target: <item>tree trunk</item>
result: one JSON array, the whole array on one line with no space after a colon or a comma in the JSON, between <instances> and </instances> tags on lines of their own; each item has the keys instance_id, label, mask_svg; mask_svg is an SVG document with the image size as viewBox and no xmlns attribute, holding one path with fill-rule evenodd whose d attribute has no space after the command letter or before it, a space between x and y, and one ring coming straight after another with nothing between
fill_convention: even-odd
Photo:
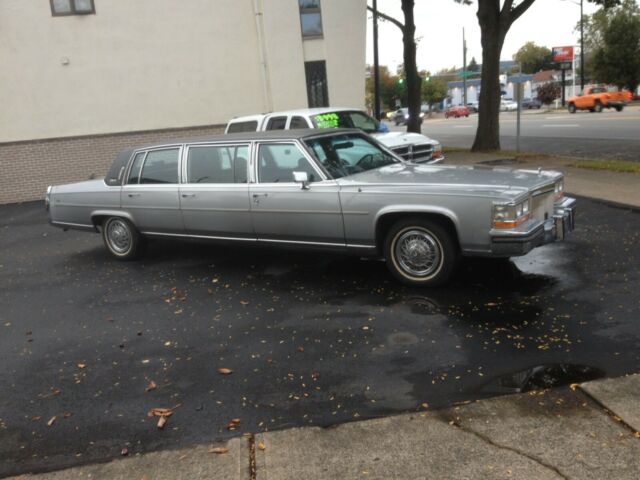
<instances>
[{"instance_id":1,"label":"tree trunk","mask_svg":"<svg viewBox=\"0 0 640 480\"><path fill-rule=\"evenodd\" d=\"M478 126L475 139L471 151L491 151L500 149L499 128L499 119L501 92L499 76L500 72L500 57L506 31L501 28L499 2L479 0L477 14L481 28L482 60L482 72L479 101Z\"/></svg>"},{"instance_id":2,"label":"tree trunk","mask_svg":"<svg viewBox=\"0 0 640 480\"><path fill-rule=\"evenodd\" d=\"M421 121L420 117L421 95L421 78L419 75L416 60L415 26L414 15L414 0L402 0L402 8L405 20L403 31L404 57L404 67L406 80L407 94L407 102L409 114L409 119L407 123L407 132L421 133Z\"/></svg>"}]
</instances>

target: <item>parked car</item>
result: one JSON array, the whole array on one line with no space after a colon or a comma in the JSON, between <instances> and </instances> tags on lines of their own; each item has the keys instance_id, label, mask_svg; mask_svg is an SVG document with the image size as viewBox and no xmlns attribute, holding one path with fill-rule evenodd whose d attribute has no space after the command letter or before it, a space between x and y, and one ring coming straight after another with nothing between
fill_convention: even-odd
<instances>
[{"instance_id":1,"label":"parked car","mask_svg":"<svg viewBox=\"0 0 640 480\"><path fill-rule=\"evenodd\" d=\"M473 101L475 102L471 102L467 103L467 108L473 113L477 113L479 110L479 102L477 101Z\"/></svg>"},{"instance_id":2,"label":"parked car","mask_svg":"<svg viewBox=\"0 0 640 480\"><path fill-rule=\"evenodd\" d=\"M422 134L403 132L390 132L387 126L383 123L379 122L361 110L345 108L311 108L240 117L230 120L225 129L226 133L265 131L270 130L308 128L358 128L363 131L374 136L379 141L406 160L422 163L441 163L444 159L441 143Z\"/></svg>"},{"instance_id":3,"label":"parked car","mask_svg":"<svg viewBox=\"0 0 640 480\"><path fill-rule=\"evenodd\" d=\"M408 108L401 108L396 110L392 118L392 120L396 126L401 125L407 125L409 118L409 113ZM425 114L421 106L421 111L419 115L421 123L424 119Z\"/></svg>"},{"instance_id":4,"label":"parked car","mask_svg":"<svg viewBox=\"0 0 640 480\"><path fill-rule=\"evenodd\" d=\"M631 100L632 96L631 92L627 91L620 91L610 92L604 87L593 87L585 89L583 94L571 97L567 100L569 113L574 113L578 110L588 110L592 112L600 112L605 108L614 108L618 112L622 111L625 105Z\"/></svg>"},{"instance_id":5,"label":"parked car","mask_svg":"<svg viewBox=\"0 0 640 480\"><path fill-rule=\"evenodd\" d=\"M518 107L518 106L517 102L507 99L503 99L505 100L501 100L500 110L503 111L517 111Z\"/></svg>"},{"instance_id":6,"label":"parked car","mask_svg":"<svg viewBox=\"0 0 640 480\"><path fill-rule=\"evenodd\" d=\"M48 187L45 202L51 224L58 227L100 232L108 252L117 259L127 260L137 258L147 237L199 238L219 242L307 247L350 252L357 256L383 257L393 277L409 285L438 286L449 280L460 256L506 257L524 255L537 246L562 239L573 229L575 199L564 197L563 176L560 172L479 168L472 166L423 165L404 161L375 139L356 129L316 130L308 129L222 135L196 140L171 141L124 150L116 158L104 179Z\"/></svg>"},{"instance_id":7,"label":"parked car","mask_svg":"<svg viewBox=\"0 0 640 480\"><path fill-rule=\"evenodd\" d=\"M445 111L445 118L447 119L450 117L456 117L454 118L463 117L469 117L470 113L469 109L465 106L454 106L447 108Z\"/></svg>"},{"instance_id":8,"label":"parked car","mask_svg":"<svg viewBox=\"0 0 640 480\"><path fill-rule=\"evenodd\" d=\"M542 105L542 104L538 99L532 98L530 99L524 99L521 104L523 110L524 109L540 109Z\"/></svg>"}]
</instances>

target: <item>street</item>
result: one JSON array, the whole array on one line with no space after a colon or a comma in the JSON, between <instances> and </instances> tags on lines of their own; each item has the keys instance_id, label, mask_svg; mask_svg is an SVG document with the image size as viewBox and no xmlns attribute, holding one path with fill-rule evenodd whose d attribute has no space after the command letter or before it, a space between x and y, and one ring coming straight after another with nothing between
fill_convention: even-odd
<instances>
[{"instance_id":1,"label":"street","mask_svg":"<svg viewBox=\"0 0 640 480\"><path fill-rule=\"evenodd\" d=\"M472 399L635 372L640 368L639 340L640 216L638 210L580 198L576 231L567 242L546 246L513 261L465 260L451 285L438 289L414 289L395 284L381 262L315 252L224 247L194 242L152 242L145 258L136 262L117 262L107 256L99 235L51 228L41 202L0 206L0 347L2 398L0 405L0 476L52 469L118 458L125 447L130 455L293 426L328 425L419 409L424 403L433 409ZM176 408L161 431L147 414L151 408ZM531 377L521 373L539 366L544 367ZM233 430L225 428L234 417L241 421ZM464 125L471 120L448 120L450 125ZM219 367L233 371L219 374Z\"/></svg>"},{"instance_id":2,"label":"street","mask_svg":"<svg viewBox=\"0 0 640 480\"><path fill-rule=\"evenodd\" d=\"M619 112L612 110L606 110L599 114L581 110L573 115L567 112L549 113L542 111L525 111L521 116L521 150L539 153L585 157L590 158L611 158L636 161L640 161L640 110L634 106ZM453 147L470 148L475 137L478 115L473 113L470 117L425 119L422 128L423 133L442 142L444 146ZM516 112L500 112L501 148L514 151L516 147ZM404 127L390 125L391 130L404 130Z\"/></svg>"}]
</instances>

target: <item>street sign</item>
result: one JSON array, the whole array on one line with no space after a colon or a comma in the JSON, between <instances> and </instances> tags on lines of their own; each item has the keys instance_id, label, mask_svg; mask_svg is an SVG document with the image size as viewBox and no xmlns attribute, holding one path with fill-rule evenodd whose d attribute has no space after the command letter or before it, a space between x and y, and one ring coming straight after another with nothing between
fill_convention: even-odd
<instances>
[{"instance_id":1,"label":"street sign","mask_svg":"<svg viewBox=\"0 0 640 480\"><path fill-rule=\"evenodd\" d=\"M561 70L572 70L572 62L570 61L566 62L561 62L558 64L558 68Z\"/></svg>"},{"instance_id":2,"label":"street sign","mask_svg":"<svg viewBox=\"0 0 640 480\"><path fill-rule=\"evenodd\" d=\"M557 63L560 62L573 62L574 50L573 46L565 46L561 47L552 47L552 61Z\"/></svg>"}]
</instances>

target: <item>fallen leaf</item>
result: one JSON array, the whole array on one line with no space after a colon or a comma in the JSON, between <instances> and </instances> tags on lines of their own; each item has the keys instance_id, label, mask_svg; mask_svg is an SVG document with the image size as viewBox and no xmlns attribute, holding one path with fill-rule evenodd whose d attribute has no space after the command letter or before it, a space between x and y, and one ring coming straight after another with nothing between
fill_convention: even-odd
<instances>
[{"instance_id":1,"label":"fallen leaf","mask_svg":"<svg viewBox=\"0 0 640 480\"><path fill-rule=\"evenodd\" d=\"M79 369L83 369L86 368L86 364L82 363L78 363L77 365Z\"/></svg>"},{"instance_id":2,"label":"fallen leaf","mask_svg":"<svg viewBox=\"0 0 640 480\"><path fill-rule=\"evenodd\" d=\"M121 456L127 456L129 453L128 449L126 448L122 448L121 452Z\"/></svg>"},{"instance_id":3,"label":"fallen leaf","mask_svg":"<svg viewBox=\"0 0 640 480\"><path fill-rule=\"evenodd\" d=\"M157 384L153 381L150 381L148 385L145 389L145 393L147 393L156 389L157 388Z\"/></svg>"},{"instance_id":4,"label":"fallen leaf","mask_svg":"<svg viewBox=\"0 0 640 480\"><path fill-rule=\"evenodd\" d=\"M240 304L244 305L248 305L250 302L245 300L241 300L240 303Z\"/></svg>"},{"instance_id":5,"label":"fallen leaf","mask_svg":"<svg viewBox=\"0 0 640 480\"><path fill-rule=\"evenodd\" d=\"M148 417L159 416L163 416L167 417L172 415L175 410L181 406L181 404L179 404L171 408L152 408L147 414Z\"/></svg>"},{"instance_id":6,"label":"fallen leaf","mask_svg":"<svg viewBox=\"0 0 640 480\"><path fill-rule=\"evenodd\" d=\"M425 402L421 404L421 407L425 409L429 408L429 404Z\"/></svg>"},{"instance_id":7,"label":"fallen leaf","mask_svg":"<svg viewBox=\"0 0 640 480\"><path fill-rule=\"evenodd\" d=\"M226 428L231 431L236 429L240 424L240 419L238 418L234 418L227 424Z\"/></svg>"},{"instance_id":8,"label":"fallen leaf","mask_svg":"<svg viewBox=\"0 0 640 480\"><path fill-rule=\"evenodd\" d=\"M261 443L258 443L258 448L261 450L265 450L266 448L265 444L263 442L259 442Z\"/></svg>"},{"instance_id":9,"label":"fallen leaf","mask_svg":"<svg viewBox=\"0 0 640 480\"><path fill-rule=\"evenodd\" d=\"M208 453L221 454L226 454L228 451L229 450L223 447L213 447L208 450Z\"/></svg>"},{"instance_id":10,"label":"fallen leaf","mask_svg":"<svg viewBox=\"0 0 640 480\"><path fill-rule=\"evenodd\" d=\"M573 383L568 386L570 387L572 391L575 391L578 385L579 384Z\"/></svg>"},{"instance_id":11,"label":"fallen leaf","mask_svg":"<svg viewBox=\"0 0 640 480\"><path fill-rule=\"evenodd\" d=\"M232 370L228 368L218 368L218 373L224 375L228 375L233 373L233 370Z\"/></svg>"},{"instance_id":12,"label":"fallen leaf","mask_svg":"<svg viewBox=\"0 0 640 480\"><path fill-rule=\"evenodd\" d=\"M163 416L165 415L161 416L160 417L157 424L157 428L159 429L163 429L166 423L167 416Z\"/></svg>"},{"instance_id":13,"label":"fallen leaf","mask_svg":"<svg viewBox=\"0 0 640 480\"><path fill-rule=\"evenodd\" d=\"M302 353L303 351L304 353L304 347L300 346L297 349L297 351Z\"/></svg>"},{"instance_id":14,"label":"fallen leaf","mask_svg":"<svg viewBox=\"0 0 640 480\"><path fill-rule=\"evenodd\" d=\"M57 416L53 416L47 423L47 426L50 427L54 424L57 418Z\"/></svg>"}]
</instances>

